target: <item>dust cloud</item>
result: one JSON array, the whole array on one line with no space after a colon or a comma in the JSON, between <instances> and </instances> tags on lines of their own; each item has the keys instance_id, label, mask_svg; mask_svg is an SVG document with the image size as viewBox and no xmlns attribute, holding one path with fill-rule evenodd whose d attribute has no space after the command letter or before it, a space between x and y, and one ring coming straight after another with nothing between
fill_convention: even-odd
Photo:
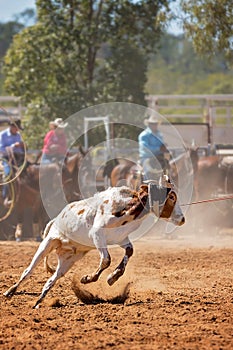
<instances>
[{"instance_id":1,"label":"dust cloud","mask_svg":"<svg viewBox=\"0 0 233 350\"><path fill-rule=\"evenodd\" d=\"M119 294L113 297L107 298L100 297L83 288L80 284L79 279L76 275L74 275L71 287L77 298L80 300L85 304L101 304L105 303L114 304L124 304L127 299L128 299L130 291L130 283L127 283Z\"/></svg>"},{"instance_id":2,"label":"dust cloud","mask_svg":"<svg viewBox=\"0 0 233 350\"><path fill-rule=\"evenodd\" d=\"M232 205L233 201L229 200L225 200L223 201L202 203L190 206L185 215L186 221L182 227L176 227L170 224L168 230L168 225L166 222L159 220L141 240L151 245L157 244L159 242L165 246L183 247L184 246L203 248L211 246L218 247L233 247L233 214Z\"/></svg>"}]
</instances>

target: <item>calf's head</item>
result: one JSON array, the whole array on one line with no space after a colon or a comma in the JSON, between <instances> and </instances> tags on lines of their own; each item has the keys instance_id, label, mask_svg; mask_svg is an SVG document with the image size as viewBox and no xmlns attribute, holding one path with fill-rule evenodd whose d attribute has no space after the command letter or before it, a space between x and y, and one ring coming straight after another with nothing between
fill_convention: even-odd
<instances>
[{"instance_id":1,"label":"calf's head","mask_svg":"<svg viewBox=\"0 0 233 350\"><path fill-rule=\"evenodd\" d=\"M170 222L171 222L177 226L181 226L185 223L185 219L177 199L177 195L173 188L173 185L167 180L162 183L158 184L149 181L148 187L148 191L150 210L157 216Z\"/></svg>"}]
</instances>

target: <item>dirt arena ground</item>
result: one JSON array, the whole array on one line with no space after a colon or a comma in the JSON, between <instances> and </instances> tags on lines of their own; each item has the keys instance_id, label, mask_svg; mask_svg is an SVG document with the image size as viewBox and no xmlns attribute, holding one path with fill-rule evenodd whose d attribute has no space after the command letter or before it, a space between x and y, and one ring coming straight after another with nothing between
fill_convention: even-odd
<instances>
[{"instance_id":1,"label":"dirt arena ground","mask_svg":"<svg viewBox=\"0 0 233 350\"><path fill-rule=\"evenodd\" d=\"M14 283L30 261L39 243L31 241L20 242L0 241L0 260L1 264L0 297L1 306L0 349L5 350L15 349L20 350L45 349L43 350L74 349L96 350L101 349L128 349L132 350L151 349L194 349L229 350L233 349L233 292L232 288L233 274L233 238L231 230L212 234L210 230L207 237L186 235L185 227L170 239L152 232L134 243L135 251L128 265L124 276L113 286L109 287L106 282L106 278L122 257L124 251L119 248L111 248L112 264L102 275L97 283L82 288L103 299L89 304L77 298L72 288L72 282L75 275L78 280L83 274L91 272L97 267L99 260L97 251L92 251L59 281L46 297L39 309L31 309L48 277L41 263L30 280L21 287L13 298L9 300L2 293ZM129 282L128 298L123 292ZM112 301L111 298L118 296L122 297Z\"/></svg>"}]
</instances>

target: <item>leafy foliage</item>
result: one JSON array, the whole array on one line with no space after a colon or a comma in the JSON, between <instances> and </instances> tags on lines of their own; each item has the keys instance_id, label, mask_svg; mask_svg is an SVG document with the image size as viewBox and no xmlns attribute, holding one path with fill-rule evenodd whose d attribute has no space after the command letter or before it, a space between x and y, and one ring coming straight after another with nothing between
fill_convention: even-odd
<instances>
[{"instance_id":1,"label":"leafy foliage","mask_svg":"<svg viewBox=\"0 0 233 350\"><path fill-rule=\"evenodd\" d=\"M226 0L181 0L181 8L185 15L182 21L184 30L188 37L192 38L192 41L197 52L204 54L210 57L219 52L224 53L229 63L232 64L233 60L233 44L232 40L233 26L233 5L232 1Z\"/></svg>"},{"instance_id":2,"label":"leafy foliage","mask_svg":"<svg viewBox=\"0 0 233 350\"><path fill-rule=\"evenodd\" d=\"M13 36L20 31L21 31L24 26L21 23L13 21L9 21L11 22L4 23L0 23L0 57L3 58L9 46L9 44L12 40Z\"/></svg>"},{"instance_id":3,"label":"leafy foliage","mask_svg":"<svg viewBox=\"0 0 233 350\"><path fill-rule=\"evenodd\" d=\"M170 34L166 34L162 37L160 47L157 54L151 56L148 72L148 79L146 85L146 92L150 94L218 94L224 94L232 93L233 89L233 73L228 66L223 54L219 54L213 57L211 61L205 59L201 59L199 55L195 52L190 41L186 39L183 35L176 37Z\"/></svg>"},{"instance_id":4,"label":"leafy foliage","mask_svg":"<svg viewBox=\"0 0 233 350\"><path fill-rule=\"evenodd\" d=\"M4 77L2 70L5 55L13 39L14 35L18 33L24 28L27 23L32 22L33 22L35 18L35 14L33 9L26 9L26 10L16 16L14 20L4 23L0 23L0 91L4 90L3 89L3 85Z\"/></svg>"},{"instance_id":5,"label":"leafy foliage","mask_svg":"<svg viewBox=\"0 0 233 350\"><path fill-rule=\"evenodd\" d=\"M16 36L5 58L5 70L6 76L5 87L8 92L22 97L23 102L28 108L28 122L32 125L39 117L42 121L57 117L63 117L68 116L81 109L97 103L113 101L130 101L138 103L145 103L143 90L146 79L146 74L148 59L148 53L152 52L161 33L159 26L155 26L156 15L162 7L167 5L170 1L159 0L155 1L147 0L137 2L127 0L113 1L95 0L65 0L37 0L37 23L33 26L26 28ZM32 134L30 130L28 137L29 143L33 142L30 138ZM38 133L36 126L33 133Z\"/></svg>"},{"instance_id":6,"label":"leafy foliage","mask_svg":"<svg viewBox=\"0 0 233 350\"><path fill-rule=\"evenodd\" d=\"M88 106L105 102L126 101L145 104L144 94L223 93L233 93L232 73L228 68L232 53L232 4L229 0L199 1L185 0L181 1L163 0L152 1L148 0L135 1L123 0L37 0L37 24L23 29L22 19L30 19L34 14L28 10L17 17L15 21L0 25L0 59L4 56L10 42L14 39L5 57L5 72L6 76L5 87L7 93L21 96L23 104L27 107L27 114L24 118L24 124L27 124L25 138L29 147L40 148L49 120L59 117L66 117ZM162 24L166 22L172 3L175 3L175 17L180 19L186 34L193 40L188 40L183 37L161 33ZM201 58L193 51L193 44L197 51L211 57L211 62ZM83 121L77 120L77 124L82 128ZM118 130L119 135L123 135L126 130ZM91 138L99 138L98 133ZM119 114L119 121L124 117ZM0 82L4 78L0 76Z\"/></svg>"}]
</instances>

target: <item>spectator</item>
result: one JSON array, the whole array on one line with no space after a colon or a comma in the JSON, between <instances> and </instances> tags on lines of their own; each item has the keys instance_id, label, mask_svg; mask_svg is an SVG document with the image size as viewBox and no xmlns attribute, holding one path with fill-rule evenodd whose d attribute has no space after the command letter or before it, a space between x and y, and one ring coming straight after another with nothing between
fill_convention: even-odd
<instances>
[{"instance_id":1,"label":"spectator","mask_svg":"<svg viewBox=\"0 0 233 350\"><path fill-rule=\"evenodd\" d=\"M53 121L54 122L50 122L50 131L45 135L43 149L42 148L42 153L41 164L47 164L58 161L64 159L67 152L67 145L66 136L64 130L68 123L62 122L64 121L60 118L58 118Z\"/></svg>"}]
</instances>

